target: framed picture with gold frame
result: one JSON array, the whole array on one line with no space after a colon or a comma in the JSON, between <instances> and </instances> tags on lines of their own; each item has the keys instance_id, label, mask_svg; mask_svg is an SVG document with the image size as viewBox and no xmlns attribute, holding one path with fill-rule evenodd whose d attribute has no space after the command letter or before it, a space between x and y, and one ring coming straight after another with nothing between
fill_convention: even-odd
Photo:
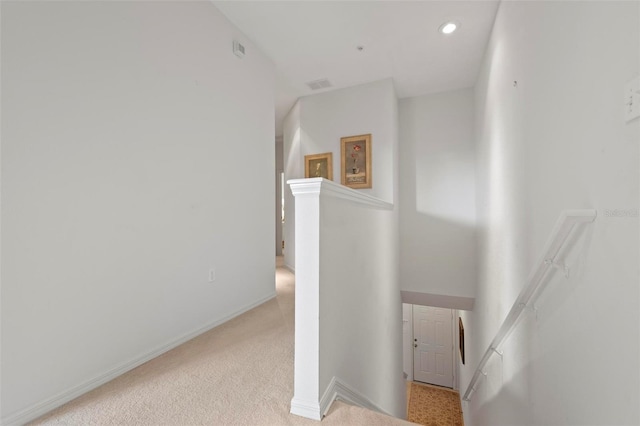
<instances>
[{"instance_id":1,"label":"framed picture with gold frame","mask_svg":"<svg viewBox=\"0 0 640 426\"><path fill-rule=\"evenodd\" d=\"M371 188L372 184L371 151L371 134L352 136L341 138L341 183L348 187L356 189Z\"/></svg>"},{"instance_id":2,"label":"framed picture with gold frame","mask_svg":"<svg viewBox=\"0 0 640 426\"><path fill-rule=\"evenodd\" d=\"M310 178L321 177L329 180L333 180L332 152L327 153L308 155L305 156L305 178Z\"/></svg>"}]
</instances>

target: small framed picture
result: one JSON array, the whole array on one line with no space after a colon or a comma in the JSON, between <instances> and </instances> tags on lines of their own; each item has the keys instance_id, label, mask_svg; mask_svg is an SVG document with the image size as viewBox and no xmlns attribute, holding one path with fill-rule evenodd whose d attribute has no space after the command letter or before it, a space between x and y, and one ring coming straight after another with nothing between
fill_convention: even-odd
<instances>
[{"instance_id":1,"label":"small framed picture","mask_svg":"<svg viewBox=\"0 0 640 426\"><path fill-rule=\"evenodd\" d=\"M355 189L372 188L371 147L371 134L345 137L341 138L341 184Z\"/></svg>"},{"instance_id":2,"label":"small framed picture","mask_svg":"<svg viewBox=\"0 0 640 426\"><path fill-rule=\"evenodd\" d=\"M305 156L305 178L310 178L321 177L329 180L333 180L332 152L327 153L308 155Z\"/></svg>"}]
</instances>

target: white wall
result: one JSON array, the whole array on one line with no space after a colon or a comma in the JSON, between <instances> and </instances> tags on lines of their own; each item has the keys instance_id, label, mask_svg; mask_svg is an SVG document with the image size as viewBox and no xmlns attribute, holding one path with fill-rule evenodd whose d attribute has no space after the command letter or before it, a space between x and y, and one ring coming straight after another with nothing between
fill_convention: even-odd
<instances>
[{"instance_id":1,"label":"white wall","mask_svg":"<svg viewBox=\"0 0 640 426\"><path fill-rule=\"evenodd\" d=\"M404 99L400 101L400 264L401 289L405 291L472 298L475 294L476 275L475 194L475 143L473 135L474 121L474 96L472 88L456 91Z\"/></svg>"},{"instance_id":2,"label":"white wall","mask_svg":"<svg viewBox=\"0 0 640 426\"><path fill-rule=\"evenodd\" d=\"M301 108L300 101L297 101L285 118L283 124L283 147L284 163L285 183L291 179L304 178L304 170L303 157L301 153L301 131L300 110ZM284 255L284 262L285 266L292 270L295 270L295 205L294 198L287 184L285 187L285 222L283 226L283 237L285 242Z\"/></svg>"},{"instance_id":3,"label":"white wall","mask_svg":"<svg viewBox=\"0 0 640 426\"><path fill-rule=\"evenodd\" d=\"M318 385L308 393L296 390L293 403L309 401L326 390L332 378L336 377L351 386L383 410L400 417L405 415L402 363L401 304L398 280L398 255L399 251L398 206L396 202L389 211L371 211L367 208L351 206L349 202L336 199L322 199L320 230L321 251L319 260L321 285L320 318L320 375ZM392 80L376 82L301 98L285 119L284 132L285 169L288 179L304 177L304 155L333 152L334 181L340 184L340 137L372 133L373 188L354 191L391 203L397 200L398 184L398 104ZM294 229L291 210L291 202L287 201L287 210L285 262L290 265ZM295 263L302 266L310 262L298 250Z\"/></svg>"},{"instance_id":4,"label":"white wall","mask_svg":"<svg viewBox=\"0 0 640 426\"><path fill-rule=\"evenodd\" d=\"M299 99L285 118L283 127L284 160L285 180L304 178L304 155L332 152L333 162L333 181L340 183L341 146L340 137L372 133L372 157L373 181L372 188L358 190L392 203L397 196L398 172L396 164L398 156L398 104L392 80L388 79L358 86L303 97ZM289 189L285 189L285 215L284 234L285 242L284 259L285 265L291 269L295 269L295 214L294 199Z\"/></svg>"},{"instance_id":5,"label":"white wall","mask_svg":"<svg viewBox=\"0 0 640 426\"><path fill-rule=\"evenodd\" d=\"M395 151L398 143L397 100L392 80L388 79L380 81L305 97L301 98L301 151L302 159L306 155L328 152L333 152L333 181L340 183L341 145L340 138L348 136L372 133L372 189L360 189L363 193L394 203L394 188L397 158ZM304 177L304 167L300 177Z\"/></svg>"},{"instance_id":6,"label":"white wall","mask_svg":"<svg viewBox=\"0 0 640 426\"><path fill-rule=\"evenodd\" d=\"M277 137L275 145L275 184L276 188L275 213L275 252L277 256L282 255L283 228L282 219L282 199L283 195L282 188L283 188L282 181L283 180L281 176L284 171L284 156L283 137Z\"/></svg>"},{"instance_id":7,"label":"white wall","mask_svg":"<svg viewBox=\"0 0 640 426\"><path fill-rule=\"evenodd\" d=\"M398 183L397 159L398 139L398 104L392 80L388 79L380 81L304 97L300 98L285 118L283 128L284 160L285 180L304 178L304 155L332 152L333 162L333 181L340 183L341 146L340 137L372 133L372 157L373 181L372 188L358 190L389 202L394 202L395 187ZM284 228L285 244L284 259L285 263L290 269L295 269L295 242L294 199L289 189L285 189L285 211L286 218Z\"/></svg>"},{"instance_id":8,"label":"white wall","mask_svg":"<svg viewBox=\"0 0 640 426\"><path fill-rule=\"evenodd\" d=\"M504 360L494 356L470 404L465 406L465 424L639 424L640 380L638 260L638 142L640 138L640 120L624 124L623 85L640 72L640 4L636 2L502 2L476 89L478 156L479 279L475 311L463 314L468 361L461 369L461 387L464 391L480 358L521 288L561 210L569 208L595 208L599 216L574 243L569 258L572 270L569 280L556 273L537 303L537 317L531 310L504 346ZM625 218L606 213L615 210L630 212Z\"/></svg>"},{"instance_id":9,"label":"white wall","mask_svg":"<svg viewBox=\"0 0 640 426\"><path fill-rule=\"evenodd\" d=\"M377 210L364 206L354 206L350 202L337 198L325 198L321 200L320 231L320 390L324 391L334 376L358 391L387 413L403 419L406 415L406 392L403 374L402 328L402 305L399 291L395 215L392 210Z\"/></svg>"},{"instance_id":10,"label":"white wall","mask_svg":"<svg viewBox=\"0 0 640 426\"><path fill-rule=\"evenodd\" d=\"M79 2L2 2L2 421L23 421L147 357L187 336L274 295L274 224L273 65L209 3ZM231 53L234 37L246 44L248 54L242 61ZM216 267L216 283L207 282L209 268Z\"/></svg>"}]
</instances>

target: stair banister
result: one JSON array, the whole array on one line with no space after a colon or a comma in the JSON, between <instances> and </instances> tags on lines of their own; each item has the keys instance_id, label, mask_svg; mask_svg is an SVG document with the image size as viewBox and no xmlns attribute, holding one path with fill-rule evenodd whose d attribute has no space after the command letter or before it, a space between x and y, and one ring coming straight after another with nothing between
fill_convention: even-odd
<instances>
[{"instance_id":1,"label":"stair banister","mask_svg":"<svg viewBox=\"0 0 640 426\"><path fill-rule=\"evenodd\" d=\"M567 275L569 269L557 259L575 225L594 221L597 215L596 210L590 209L582 210L566 210L562 212L546 244L541 257L527 281L527 285L523 288L484 354L463 396L463 400L470 401L471 395L476 389L477 383L481 375L485 375L484 368L493 353L503 354L497 350L513 329L524 309L543 286L545 277L551 268L562 267Z\"/></svg>"}]
</instances>

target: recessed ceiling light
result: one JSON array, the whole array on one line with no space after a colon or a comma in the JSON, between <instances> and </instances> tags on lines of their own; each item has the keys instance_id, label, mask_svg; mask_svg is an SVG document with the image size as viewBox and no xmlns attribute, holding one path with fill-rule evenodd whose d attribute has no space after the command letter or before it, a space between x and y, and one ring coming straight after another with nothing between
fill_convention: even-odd
<instances>
[{"instance_id":1,"label":"recessed ceiling light","mask_svg":"<svg viewBox=\"0 0 640 426\"><path fill-rule=\"evenodd\" d=\"M445 23L439 27L439 31L444 34L450 34L454 32L460 26L457 22L451 21Z\"/></svg>"}]
</instances>

